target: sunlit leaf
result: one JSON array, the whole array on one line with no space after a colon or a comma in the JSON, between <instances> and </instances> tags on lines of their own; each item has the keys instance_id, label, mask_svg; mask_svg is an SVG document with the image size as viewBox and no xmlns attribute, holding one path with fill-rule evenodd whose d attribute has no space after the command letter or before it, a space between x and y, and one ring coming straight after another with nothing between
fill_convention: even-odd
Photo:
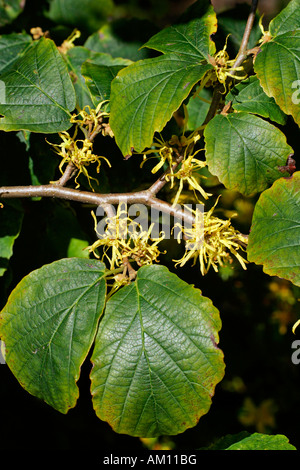
<instances>
[{"instance_id":1,"label":"sunlit leaf","mask_svg":"<svg viewBox=\"0 0 300 470\"><path fill-rule=\"evenodd\" d=\"M229 446L226 450L274 450L297 450L296 447L291 444L286 436L277 434L278 435L270 435L258 433L254 433L248 437L246 437L235 443Z\"/></svg>"}]
</instances>

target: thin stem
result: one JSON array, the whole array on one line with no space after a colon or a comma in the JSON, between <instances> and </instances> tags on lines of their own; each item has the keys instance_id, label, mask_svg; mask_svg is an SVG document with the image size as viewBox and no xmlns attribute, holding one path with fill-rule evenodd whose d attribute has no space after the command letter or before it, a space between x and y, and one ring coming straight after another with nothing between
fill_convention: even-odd
<instances>
[{"instance_id":1,"label":"thin stem","mask_svg":"<svg viewBox=\"0 0 300 470\"><path fill-rule=\"evenodd\" d=\"M240 66L247 56L247 49L251 33L254 23L259 0L252 0L251 8L250 12L245 29L243 37L239 51L235 62L232 68L233 69L235 69Z\"/></svg>"},{"instance_id":2,"label":"thin stem","mask_svg":"<svg viewBox=\"0 0 300 470\"><path fill-rule=\"evenodd\" d=\"M98 125L94 131L95 132L90 133L88 136L88 140L90 140L92 142L99 133L101 130L101 125Z\"/></svg>"},{"instance_id":3,"label":"thin stem","mask_svg":"<svg viewBox=\"0 0 300 470\"><path fill-rule=\"evenodd\" d=\"M211 119L215 116L219 109L220 105L220 103L224 95L223 96L224 87L221 83L214 88L211 104L205 119L203 126L206 126Z\"/></svg>"},{"instance_id":4,"label":"thin stem","mask_svg":"<svg viewBox=\"0 0 300 470\"><path fill-rule=\"evenodd\" d=\"M124 271L123 273L125 276L127 271L129 278L131 281L135 279L137 275L137 271L133 268L129 260L128 261L128 257L124 257L123 260Z\"/></svg>"},{"instance_id":5,"label":"thin stem","mask_svg":"<svg viewBox=\"0 0 300 470\"><path fill-rule=\"evenodd\" d=\"M115 215L114 209L112 204L108 204L104 203L106 204L102 204L102 206L104 210L105 211L108 218L113 218Z\"/></svg>"},{"instance_id":6,"label":"thin stem","mask_svg":"<svg viewBox=\"0 0 300 470\"><path fill-rule=\"evenodd\" d=\"M149 188L149 192L154 196L164 187L167 182L167 176L171 173L173 173L182 161L184 157L182 156L178 156L171 169L166 170L162 176L156 180L156 182Z\"/></svg>"},{"instance_id":7,"label":"thin stem","mask_svg":"<svg viewBox=\"0 0 300 470\"><path fill-rule=\"evenodd\" d=\"M70 161L67 166L63 174L60 179L52 183L60 186L65 186L70 179L71 179L78 169L77 168L73 163L74 162Z\"/></svg>"}]
</instances>

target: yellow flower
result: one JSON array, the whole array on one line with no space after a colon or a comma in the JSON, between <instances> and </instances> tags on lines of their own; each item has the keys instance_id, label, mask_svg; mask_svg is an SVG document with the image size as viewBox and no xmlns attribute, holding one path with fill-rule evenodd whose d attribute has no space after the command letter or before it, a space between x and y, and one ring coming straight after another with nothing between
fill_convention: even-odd
<instances>
[{"instance_id":1,"label":"yellow flower","mask_svg":"<svg viewBox=\"0 0 300 470\"><path fill-rule=\"evenodd\" d=\"M95 226L95 230L98 236L98 240L91 245L88 250L93 253L95 257L100 258L96 250L101 247L103 248L102 261L106 258L109 262L111 271L122 264L123 256L122 254L124 246L126 245L125 240L127 237L128 227L128 223L130 220L127 215L127 211L119 205L115 216L106 218L107 227L104 234L97 231L97 220L94 213L92 211L92 215L94 219Z\"/></svg>"},{"instance_id":2,"label":"yellow flower","mask_svg":"<svg viewBox=\"0 0 300 470\"><path fill-rule=\"evenodd\" d=\"M144 152L143 159L141 166L142 167L145 162L151 158L157 158L157 156L147 157L147 155L157 153L160 159L159 163L150 171L154 174L160 169L167 163L169 169L171 169L174 162L174 157L179 156L178 150L169 142L164 142L163 139L158 139L153 142L152 148Z\"/></svg>"},{"instance_id":3,"label":"yellow flower","mask_svg":"<svg viewBox=\"0 0 300 470\"><path fill-rule=\"evenodd\" d=\"M92 153L93 147L93 142L88 139L77 139L76 141L77 127L72 138L67 131L58 133L62 141L60 144L54 144L50 143L55 149L56 153L62 157L62 160L59 166L61 173L63 173L63 166L71 162L79 171L75 179L77 189L80 186L78 182L78 178L82 172L87 178L92 190L91 181L92 179L97 181L96 179L90 176L86 168L89 164L97 163L96 171L99 173L102 159L106 161L109 166L111 166L107 158L103 156L98 156Z\"/></svg>"},{"instance_id":4,"label":"yellow flower","mask_svg":"<svg viewBox=\"0 0 300 470\"><path fill-rule=\"evenodd\" d=\"M298 327L300 323L300 319L298 320L294 323L294 324L292 328L292 331L295 335L295 331L297 327Z\"/></svg>"},{"instance_id":5,"label":"yellow flower","mask_svg":"<svg viewBox=\"0 0 300 470\"><path fill-rule=\"evenodd\" d=\"M117 209L117 213L114 217L110 217L106 219L107 226L104 234L98 234L96 224L97 222L94 214L92 213L95 223L95 229L99 239L92 245L88 249L98 258L100 258L96 250L101 247L103 248L102 260L106 259L109 263L111 271L124 265L124 260L131 262L136 262L138 266L149 265L157 261L161 252L157 246L164 238L164 234L160 234L159 238L155 239L150 238L153 227L152 223L147 231L142 229L141 225L134 221L128 217L126 208L120 204Z\"/></svg>"},{"instance_id":6,"label":"yellow flower","mask_svg":"<svg viewBox=\"0 0 300 470\"><path fill-rule=\"evenodd\" d=\"M70 120L70 122L79 126L85 135L85 137L91 140L100 132L104 135L108 135L112 136L111 131L108 131L109 126L108 123L104 122L104 119L109 117L109 113L103 110L102 108L108 101L106 100L99 103L95 110L86 105L78 114L73 114Z\"/></svg>"},{"instance_id":7,"label":"yellow flower","mask_svg":"<svg viewBox=\"0 0 300 470\"><path fill-rule=\"evenodd\" d=\"M187 137L183 135L179 137L175 135L167 142L160 138L153 143L153 148L144 152L144 160L141 165L148 159L146 155L156 153L159 155L160 159L159 163L152 169L152 173L155 173L167 163L169 171L169 173L165 175L166 181L171 181L171 188L173 188L176 179L179 180L179 186L173 203L173 207L177 204L181 194L185 182L189 184L194 191L198 191L206 200L210 195L201 186L198 182L194 174L198 169L203 168L207 165L206 161L202 161L196 158L195 159L196 154L202 151L202 148L194 152L195 145L200 139L199 129ZM175 173L173 164L177 161L181 160L178 165L178 169Z\"/></svg>"},{"instance_id":8,"label":"yellow flower","mask_svg":"<svg viewBox=\"0 0 300 470\"><path fill-rule=\"evenodd\" d=\"M247 75L242 65L234 68L233 67L236 59L230 60L227 51L226 52L227 46L228 36L227 36L224 48L220 51L215 54L214 57L210 57L210 63L214 66L214 70L209 71L206 76L206 82L208 77L213 83L215 80L215 78L226 87L224 93L227 91L226 86L226 82L228 77L239 80L247 79ZM241 72L241 74L237 74L237 72Z\"/></svg>"},{"instance_id":9,"label":"yellow flower","mask_svg":"<svg viewBox=\"0 0 300 470\"><path fill-rule=\"evenodd\" d=\"M136 231L132 236L127 247L128 252L127 257L132 259L140 266L146 265L150 265L154 262L158 262L158 257L161 253L157 245L164 239L164 235L165 234L161 233L159 239L152 239L151 234L154 224L151 224L148 231Z\"/></svg>"},{"instance_id":10,"label":"yellow flower","mask_svg":"<svg viewBox=\"0 0 300 470\"><path fill-rule=\"evenodd\" d=\"M259 20L259 27L261 31L263 36L262 37L259 41L259 44L260 46L268 42L272 39L272 37L271 33L267 30L267 31L264 29L263 22L264 15L262 15Z\"/></svg>"},{"instance_id":11,"label":"yellow flower","mask_svg":"<svg viewBox=\"0 0 300 470\"><path fill-rule=\"evenodd\" d=\"M232 254L240 263L244 270L247 262L238 251L245 250L247 243L247 238L236 230L231 224L230 219L226 220L220 219L212 215L215 207L217 203L207 212L202 213L198 210L192 212L195 214L195 222L191 228L184 228L180 226L181 231L178 235L178 240L181 232L186 240L184 256L179 260L175 260L181 267L192 258L194 264L199 260L201 275L205 275L211 267L218 273L218 266L223 266L226 261L231 261Z\"/></svg>"},{"instance_id":12,"label":"yellow flower","mask_svg":"<svg viewBox=\"0 0 300 470\"><path fill-rule=\"evenodd\" d=\"M80 37L81 35L80 31L76 29L75 29L69 37L65 40L63 42L58 48L59 51L63 54L67 54L67 53L70 49L74 47L74 41Z\"/></svg>"},{"instance_id":13,"label":"yellow flower","mask_svg":"<svg viewBox=\"0 0 300 470\"><path fill-rule=\"evenodd\" d=\"M196 159L193 154L188 157L182 161L180 168L177 172L173 174L169 177L173 179L175 178L179 179L179 186L175 198L173 202L173 207L177 204L182 191L183 190L184 182L186 182L192 187L194 191L198 191L202 195L204 199L208 199L208 197L212 195L207 193L199 184L193 173L196 170L206 167L206 162ZM167 181L169 178L168 174L166 177Z\"/></svg>"}]
</instances>

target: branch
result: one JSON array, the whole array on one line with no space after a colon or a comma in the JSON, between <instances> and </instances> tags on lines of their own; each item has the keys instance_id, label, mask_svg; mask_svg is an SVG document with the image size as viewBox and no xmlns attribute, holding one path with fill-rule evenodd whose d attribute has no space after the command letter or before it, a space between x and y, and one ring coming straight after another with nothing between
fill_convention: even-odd
<instances>
[{"instance_id":1,"label":"branch","mask_svg":"<svg viewBox=\"0 0 300 470\"><path fill-rule=\"evenodd\" d=\"M178 168L184 157L179 155L171 168L169 169L147 190L130 193L118 193L102 194L85 191L81 191L74 189L65 187L66 183L71 179L77 169L72 162L69 163L60 179L54 183L48 185L0 187L0 199L13 198L45 197L62 199L86 204L90 204L103 207L108 217L113 215L112 205L121 203L134 204L144 204L172 216L177 219L185 221L190 224L194 224L194 217L192 213L182 210L178 205L174 207L170 204L166 202L156 198L157 193L163 188L168 181L167 176ZM215 115L219 111L224 89L222 84L215 87L211 104L201 130L202 134L205 126ZM243 58L246 53L249 39L255 16L258 0L253 0L251 12L249 16L240 52L234 67L236 67L243 54ZM99 132L98 127L95 132L91 134L87 134L85 129L82 129L88 139L92 141Z\"/></svg>"},{"instance_id":2,"label":"branch","mask_svg":"<svg viewBox=\"0 0 300 470\"><path fill-rule=\"evenodd\" d=\"M109 214L109 205L124 203L131 204L144 204L154 208L159 211L166 213L190 224L194 224L194 218L192 213L183 210L177 206L173 207L170 203L157 199L150 190L140 191L128 193L113 193L105 194L95 193L68 188L54 184L48 184L50 185L3 187L0 188L0 199L13 198L46 197L55 198L100 206Z\"/></svg>"},{"instance_id":3,"label":"branch","mask_svg":"<svg viewBox=\"0 0 300 470\"><path fill-rule=\"evenodd\" d=\"M65 187L65 185L74 174L76 167L70 162L61 178L56 182L52 184L35 186L22 186L0 187L0 199L13 198L48 197L95 205L102 206L109 217L114 214L110 205L123 203L132 204L144 204L174 217L177 219L185 221L190 224L194 224L194 217L192 213L183 210L166 202L156 198L157 193L164 187L167 182L167 176L177 168L183 160L183 156L178 156L171 169L169 169L147 190L130 193L118 193L102 194L85 191L81 191L74 189ZM220 89L216 87L211 105L205 120L205 125L213 118L218 109L222 95Z\"/></svg>"},{"instance_id":4,"label":"branch","mask_svg":"<svg viewBox=\"0 0 300 470\"><path fill-rule=\"evenodd\" d=\"M248 18L243 37L239 51L235 62L232 68L233 69L239 67L246 58L247 56L247 49L250 37L250 36L254 23L259 0L252 0L251 10Z\"/></svg>"},{"instance_id":5,"label":"branch","mask_svg":"<svg viewBox=\"0 0 300 470\"><path fill-rule=\"evenodd\" d=\"M203 121L203 126L206 126L211 119L215 116L219 109L221 100L224 96L223 94L224 90L224 86L222 84L218 84L214 89L211 104L207 114L204 123Z\"/></svg>"}]
</instances>

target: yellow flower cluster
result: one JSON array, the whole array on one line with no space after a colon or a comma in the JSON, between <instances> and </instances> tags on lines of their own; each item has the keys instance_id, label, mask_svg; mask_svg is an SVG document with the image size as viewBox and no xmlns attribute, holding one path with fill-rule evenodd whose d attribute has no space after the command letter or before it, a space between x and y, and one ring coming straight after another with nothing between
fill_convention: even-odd
<instances>
[{"instance_id":1,"label":"yellow flower cluster","mask_svg":"<svg viewBox=\"0 0 300 470\"><path fill-rule=\"evenodd\" d=\"M193 260L194 264L199 260L201 274L205 275L211 267L216 271L227 262L232 262L232 257L236 258L245 270L247 261L240 253L247 247L247 237L238 232L232 225L230 219L224 220L212 215L218 202L207 212L202 212L198 210L192 211L195 222L190 229L179 224L178 239L185 238L185 255L179 260L174 260L177 265L184 266L189 260ZM155 173L166 164L168 169L165 173L165 179L171 182L171 187L173 187L176 179L179 180L178 190L173 201L173 206L177 205L185 183L189 185L194 191L199 193L206 201L211 195L204 190L198 181L199 176L196 171L206 166L206 161L195 157L200 150L195 151L195 145L200 139L199 128L188 137L184 135L180 137L174 136L166 143L160 138L153 144L153 148L146 151L144 155L144 161L148 159L147 154L156 153L161 160L151 171ZM224 52L224 65L228 64L225 49ZM222 55L220 53L217 60L221 59Z\"/></svg>"},{"instance_id":2,"label":"yellow flower cluster","mask_svg":"<svg viewBox=\"0 0 300 470\"><path fill-rule=\"evenodd\" d=\"M105 160L108 165L111 166L107 158L103 156L99 156L93 153L93 141L96 135L100 133L105 136L108 135L112 137L113 135L109 125L105 120L109 115L106 111L101 110L106 101L102 101L94 110L87 106L77 114L72 115L70 122L76 125L73 137L66 131L58 133L62 141L59 145L50 143L55 149L56 153L63 158L59 166L61 173L63 173L63 168L65 164L72 163L79 171L75 178L76 188L79 187L78 179L81 173L85 175L92 190L91 180L98 181L89 175L86 167L93 163L97 163L96 172L100 173L101 160ZM77 139L78 128L81 130L85 138L83 139Z\"/></svg>"},{"instance_id":3,"label":"yellow flower cluster","mask_svg":"<svg viewBox=\"0 0 300 470\"><path fill-rule=\"evenodd\" d=\"M176 173L172 173L171 176L167 175L166 177L167 181L170 178L174 179L175 178L179 179L179 186L175 197L173 203L173 207L177 204L180 196L182 192L185 182L191 186L194 191L198 191L202 195L204 199L208 199L210 195L201 187L196 178L193 174L196 170L206 167L206 162L199 160L195 158L195 154L192 154L183 160L179 169Z\"/></svg>"},{"instance_id":4,"label":"yellow flower cluster","mask_svg":"<svg viewBox=\"0 0 300 470\"><path fill-rule=\"evenodd\" d=\"M153 223L148 230L143 230L140 224L134 221L128 216L126 205L119 204L116 215L106 219L106 229L104 234L98 233L97 228L97 221L95 215L92 213L95 223L95 230L99 238L95 243L87 248L98 258L107 259L110 267L112 271L124 265L127 261L137 263L138 266L149 265L157 261L160 252L158 245L164 238L163 234L157 239L151 239L151 233L153 229ZM97 252L97 249L103 247L103 253L101 257Z\"/></svg>"},{"instance_id":5,"label":"yellow flower cluster","mask_svg":"<svg viewBox=\"0 0 300 470\"><path fill-rule=\"evenodd\" d=\"M178 242L182 233L186 241L185 246L185 253L181 259L176 261L181 267L187 263L191 258L195 264L199 260L201 275L205 275L211 267L218 273L218 266L223 266L226 261L232 262L232 255L236 258L245 270L247 261L239 253L240 249L244 251L247 244L247 238L235 229L231 224L231 220L226 220L220 219L212 215L217 203L208 211L203 213L198 210L194 211L195 218L195 222L191 228L184 228L180 226L181 230L178 234Z\"/></svg>"},{"instance_id":6,"label":"yellow flower cluster","mask_svg":"<svg viewBox=\"0 0 300 470\"><path fill-rule=\"evenodd\" d=\"M150 265L157 261L160 254L159 243L165 239L165 234L161 233L159 238L153 239L151 235L153 224L147 230L143 230L141 226L128 217L127 208L119 205L115 216L106 218L106 228L105 233L101 234L97 232L97 221L94 213L95 229L99 238L95 243L88 247L88 250L103 261L108 261L113 281L113 292L121 286L129 283L135 278L136 272L129 263L135 262L139 266ZM184 237L185 243L185 253L181 259L173 261L178 265L183 266L191 259L194 265L199 261L201 274L205 275L211 267L216 271L227 262L232 263L233 257L237 259L243 268L246 269L247 260L239 252L246 251L247 237L238 232L231 224L231 220L224 220L212 215L217 203L207 212L202 212L198 210L193 211L195 222L191 228L176 224L179 228L177 237L179 244ZM102 248L102 254L98 254L98 248Z\"/></svg>"},{"instance_id":7,"label":"yellow flower cluster","mask_svg":"<svg viewBox=\"0 0 300 470\"><path fill-rule=\"evenodd\" d=\"M215 54L214 57L210 57L210 61L214 68L213 70L208 71L204 78L205 84L209 81L214 82L217 80L225 86L224 94L227 90L226 83L228 77L239 80L243 80L247 78L247 75L244 70L243 66L233 67L235 63L235 59L231 60L230 61L229 56L226 50L228 37L227 36L225 45L223 49ZM241 74L238 73L241 72Z\"/></svg>"},{"instance_id":8,"label":"yellow flower cluster","mask_svg":"<svg viewBox=\"0 0 300 470\"><path fill-rule=\"evenodd\" d=\"M97 163L97 173L100 173L101 160L104 159L110 167L110 164L106 157L100 156L93 154L93 142L88 139L76 139L77 127L72 138L69 133L65 131L58 134L63 141L59 144L51 144L55 149L56 153L62 157L62 160L59 166L61 173L63 173L63 166L71 162L79 171L75 177L76 187L77 189L80 185L78 182L78 178L82 172L87 178L92 190L91 180L96 178L91 177L88 172L86 167L93 163Z\"/></svg>"},{"instance_id":9,"label":"yellow flower cluster","mask_svg":"<svg viewBox=\"0 0 300 470\"><path fill-rule=\"evenodd\" d=\"M108 123L104 120L109 117L109 113L103 109L102 109L108 101L101 101L95 109L90 108L90 106L86 106L77 114L73 114L71 117L70 122L79 126L85 135L85 137L91 140L98 134L100 133L105 136L108 135L113 138L113 134Z\"/></svg>"},{"instance_id":10,"label":"yellow flower cluster","mask_svg":"<svg viewBox=\"0 0 300 470\"><path fill-rule=\"evenodd\" d=\"M198 182L199 174L195 178L195 173L199 169L203 168L207 165L205 161L199 160L195 155L203 150L201 149L194 152L195 145L201 139L198 130L187 137L183 135L179 137L175 135L167 142L165 142L161 139L156 140L153 144L153 148L144 152L144 159L142 165L148 159L147 155L155 153L159 156L160 160L158 164L152 169L152 173L155 173L166 164L167 164L168 173L165 174L166 181L171 181L171 188L173 188L176 179L179 180L179 184L173 203L174 207L178 202L184 186L186 182L194 191L198 191L205 200L210 196L202 187ZM179 165L175 165L177 172L174 168L175 161L180 161Z\"/></svg>"}]
</instances>

